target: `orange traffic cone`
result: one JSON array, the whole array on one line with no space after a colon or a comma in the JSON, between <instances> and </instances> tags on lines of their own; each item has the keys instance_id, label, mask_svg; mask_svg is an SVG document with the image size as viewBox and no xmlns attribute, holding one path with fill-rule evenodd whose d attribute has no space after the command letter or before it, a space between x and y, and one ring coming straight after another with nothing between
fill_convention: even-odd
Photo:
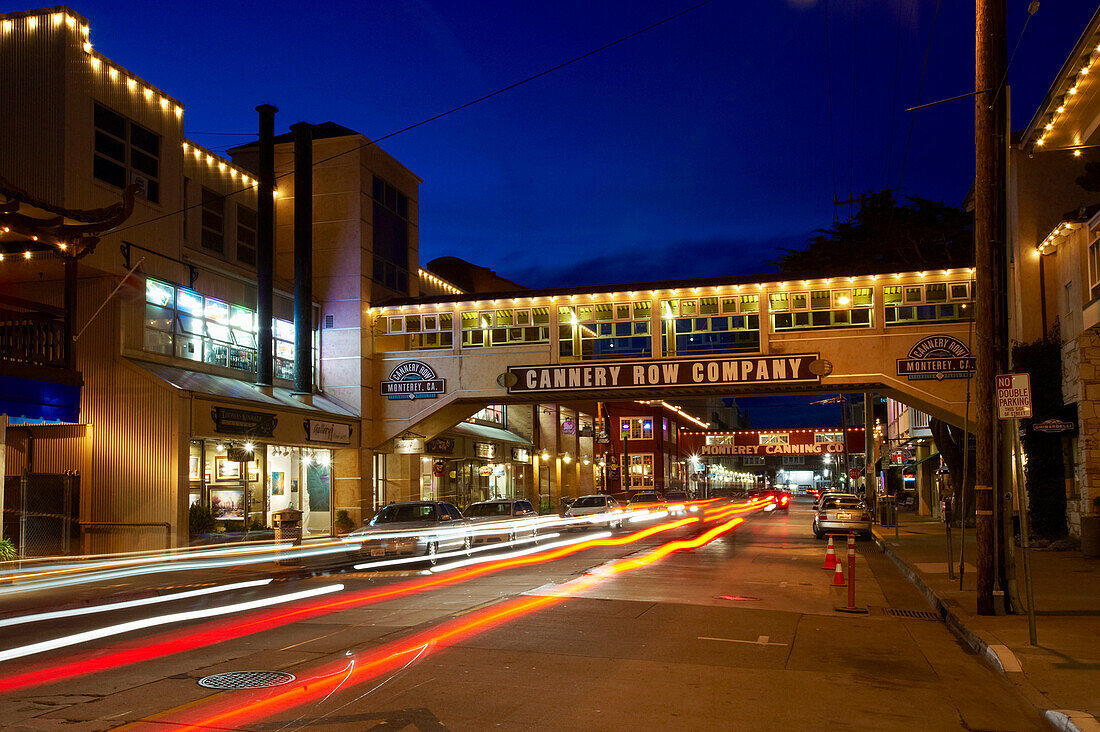
<instances>
[{"instance_id":1,"label":"orange traffic cone","mask_svg":"<svg viewBox=\"0 0 1100 732\"><path fill-rule=\"evenodd\" d=\"M838 564L834 548L833 535L830 533L825 559L825 563L822 569L829 570L833 569Z\"/></svg>"},{"instance_id":2,"label":"orange traffic cone","mask_svg":"<svg viewBox=\"0 0 1100 732\"><path fill-rule=\"evenodd\" d=\"M833 576L832 586L845 586L847 585L843 571L842 563L838 562L835 565L834 578Z\"/></svg>"}]
</instances>

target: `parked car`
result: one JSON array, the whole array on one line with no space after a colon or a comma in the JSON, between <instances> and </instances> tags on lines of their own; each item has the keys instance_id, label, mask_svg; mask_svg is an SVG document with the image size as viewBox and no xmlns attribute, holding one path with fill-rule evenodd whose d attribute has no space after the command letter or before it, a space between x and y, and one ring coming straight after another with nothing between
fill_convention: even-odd
<instances>
[{"instance_id":1,"label":"parked car","mask_svg":"<svg viewBox=\"0 0 1100 732\"><path fill-rule=\"evenodd\" d=\"M464 514L469 526L472 545L478 545L514 541L518 538L535 538L537 534L537 525L534 520L538 515L532 504L528 500L518 499L497 499L476 502L468 506Z\"/></svg>"},{"instance_id":2,"label":"parked car","mask_svg":"<svg viewBox=\"0 0 1100 732\"><path fill-rule=\"evenodd\" d=\"M854 531L864 538L870 538L872 522L871 517L863 501L854 494L834 494L823 495L819 506L814 512L812 527L815 537L820 539L831 533L846 533Z\"/></svg>"},{"instance_id":3,"label":"parked car","mask_svg":"<svg viewBox=\"0 0 1100 732\"><path fill-rule=\"evenodd\" d=\"M608 528L621 528L623 522L621 516L622 506L614 497L603 494L593 494L578 497L565 513L565 518L573 518L590 517L600 515L606 515L607 519L606 524ZM581 528L602 523L603 521L592 520L574 523L573 528Z\"/></svg>"},{"instance_id":4,"label":"parked car","mask_svg":"<svg viewBox=\"0 0 1100 732\"><path fill-rule=\"evenodd\" d=\"M425 556L433 567L437 562L437 554L462 550L469 551L471 543L466 521L457 507L450 503L441 501L409 501L389 504L380 509L364 526L349 533L348 538L366 537L359 551L361 556L376 558L408 556Z\"/></svg>"}]
</instances>

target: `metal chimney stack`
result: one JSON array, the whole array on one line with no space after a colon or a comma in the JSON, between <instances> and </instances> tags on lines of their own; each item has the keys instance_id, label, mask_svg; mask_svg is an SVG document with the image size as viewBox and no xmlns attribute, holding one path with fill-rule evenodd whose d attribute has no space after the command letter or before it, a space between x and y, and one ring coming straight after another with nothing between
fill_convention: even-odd
<instances>
[{"instance_id":1,"label":"metal chimney stack","mask_svg":"<svg viewBox=\"0 0 1100 732\"><path fill-rule=\"evenodd\" d=\"M257 344L258 361L257 370L257 386L270 393L273 382L273 299L274 253L274 116L277 110L273 105L264 104L255 108L259 115L259 167L257 197L257 317L258 321Z\"/></svg>"},{"instance_id":2,"label":"metal chimney stack","mask_svg":"<svg viewBox=\"0 0 1100 732\"><path fill-rule=\"evenodd\" d=\"M313 341L312 282L312 126L304 121L291 126L294 136L294 310L295 336L295 395L308 402L313 392L312 346Z\"/></svg>"}]
</instances>

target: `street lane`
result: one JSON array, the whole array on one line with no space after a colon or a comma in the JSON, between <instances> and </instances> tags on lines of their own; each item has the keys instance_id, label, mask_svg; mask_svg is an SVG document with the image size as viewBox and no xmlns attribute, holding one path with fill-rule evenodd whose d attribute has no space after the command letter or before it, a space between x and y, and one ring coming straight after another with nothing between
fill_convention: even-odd
<instances>
[{"instance_id":1,"label":"street lane","mask_svg":"<svg viewBox=\"0 0 1100 732\"><path fill-rule=\"evenodd\" d=\"M852 729L1038 729L1040 723L1006 683L962 650L941 623L888 617L885 607L924 609L914 591L870 543L861 542L857 571L858 602L872 609L863 619L837 614L832 607L843 602L843 589L827 586L832 574L820 569L825 543L812 538L808 506L797 503L790 513L757 514L738 529L698 549L673 554L652 565L600 580L577 597L560 600L444 648L430 648L390 672L245 726L250 729L286 728L367 729L383 723L415 723L422 729L483 729L490 726L521 729L710 728L765 729L792 725ZM29 729L107 729L184 705L202 708L218 699L244 705L259 697L257 692L239 691L212 696L196 680L212 673L251 669L286 670L304 679L317 669L368 658L380 647L438 629L449 620L525 598L549 598L570 582L609 562L643 556L668 540L690 538L696 530L680 530L625 547L593 549L553 562L515 569L375 605L334 613L165 658L9 695L2 702L17 715L8 722ZM336 576L351 591L396 583L400 579L356 572ZM330 576L285 583L290 589L334 581ZM170 714L143 728L178 729Z\"/></svg>"}]
</instances>

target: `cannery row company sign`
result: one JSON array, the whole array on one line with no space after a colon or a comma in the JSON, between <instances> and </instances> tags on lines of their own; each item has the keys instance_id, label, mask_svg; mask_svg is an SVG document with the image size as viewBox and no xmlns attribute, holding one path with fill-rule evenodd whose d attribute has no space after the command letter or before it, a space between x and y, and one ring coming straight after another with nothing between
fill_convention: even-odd
<instances>
[{"instance_id":1,"label":"cannery row company sign","mask_svg":"<svg viewBox=\"0 0 1100 732\"><path fill-rule=\"evenodd\" d=\"M390 372L390 379L381 381L380 394L391 400L406 399L434 398L445 392L445 380L438 377L432 368L424 362L415 360L401 362Z\"/></svg>"},{"instance_id":2,"label":"cannery row company sign","mask_svg":"<svg viewBox=\"0 0 1100 732\"><path fill-rule=\"evenodd\" d=\"M590 364L510 367L504 381L510 393L519 393L680 386L722 386L801 383L817 383L821 369L810 368L819 357L815 354L660 360Z\"/></svg>"},{"instance_id":3,"label":"cannery row company sign","mask_svg":"<svg viewBox=\"0 0 1100 732\"><path fill-rule=\"evenodd\" d=\"M788 455L821 455L845 452L844 443L836 442L812 444L774 444L752 445L720 444L708 444L700 446L699 454L705 456L734 456L738 455L747 456Z\"/></svg>"},{"instance_id":4,"label":"cannery row company sign","mask_svg":"<svg viewBox=\"0 0 1100 732\"><path fill-rule=\"evenodd\" d=\"M211 416L214 423L214 430L219 433L259 437L272 437L278 421L277 417L273 414L257 412L234 408L214 407L211 411Z\"/></svg>"},{"instance_id":5,"label":"cannery row company sign","mask_svg":"<svg viewBox=\"0 0 1100 732\"><path fill-rule=\"evenodd\" d=\"M976 366L976 360L971 354L969 347L959 339L944 335L937 335L924 338L916 343L910 350L907 358L897 360L897 372L899 376L905 376L909 381L926 380L964 379L973 377Z\"/></svg>"}]
</instances>

